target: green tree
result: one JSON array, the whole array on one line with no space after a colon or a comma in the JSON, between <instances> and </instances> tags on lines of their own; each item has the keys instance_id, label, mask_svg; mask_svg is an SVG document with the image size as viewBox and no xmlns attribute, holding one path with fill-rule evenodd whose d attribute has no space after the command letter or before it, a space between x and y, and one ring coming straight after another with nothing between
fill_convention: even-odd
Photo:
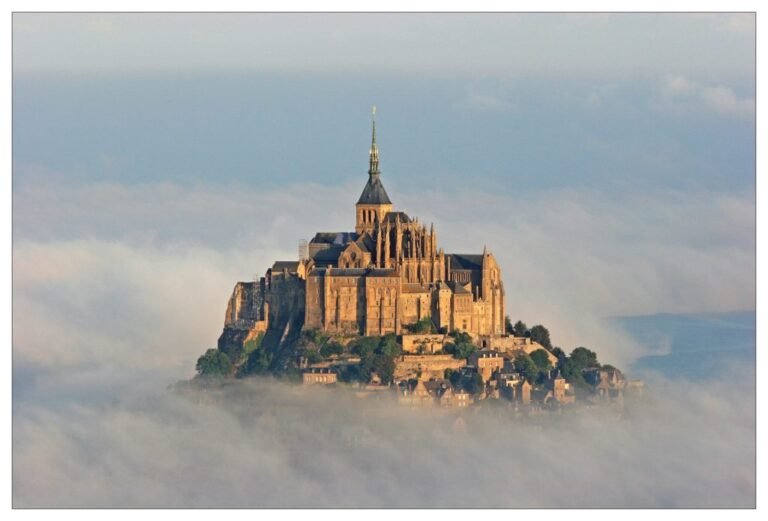
<instances>
[{"instance_id":1,"label":"green tree","mask_svg":"<svg viewBox=\"0 0 768 521\"><path fill-rule=\"evenodd\" d=\"M539 369L533 359L527 354L522 353L515 356L514 363L515 370L526 378L532 384L539 376Z\"/></svg>"},{"instance_id":2,"label":"green tree","mask_svg":"<svg viewBox=\"0 0 768 521\"><path fill-rule=\"evenodd\" d=\"M391 333L382 337L380 341L376 351L381 354L391 357L395 357L400 355L402 351L402 347L398 344L396 335Z\"/></svg>"},{"instance_id":3,"label":"green tree","mask_svg":"<svg viewBox=\"0 0 768 521\"><path fill-rule=\"evenodd\" d=\"M320 352L314 349L309 348L302 351L301 354L306 360L307 364L314 364L319 362L323 360L323 357Z\"/></svg>"},{"instance_id":4,"label":"green tree","mask_svg":"<svg viewBox=\"0 0 768 521\"><path fill-rule=\"evenodd\" d=\"M570 359L580 371L586 368L595 367L600 367L596 353L584 347L577 347L571 352Z\"/></svg>"},{"instance_id":5,"label":"green tree","mask_svg":"<svg viewBox=\"0 0 768 521\"><path fill-rule=\"evenodd\" d=\"M549 355L546 350L541 349L537 349L530 354L530 358L534 363L539 372L544 372L548 371L552 368L552 364L549 359Z\"/></svg>"},{"instance_id":6,"label":"green tree","mask_svg":"<svg viewBox=\"0 0 768 521\"><path fill-rule=\"evenodd\" d=\"M526 336L528 333L528 329L525 323L519 320L513 326L514 335L520 337Z\"/></svg>"},{"instance_id":7,"label":"green tree","mask_svg":"<svg viewBox=\"0 0 768 521\"><path fill-rule=\"evenodd\" d=\"M556 346L551 349L551 353L557 358L558 358L558 363L567 357L567 354L559 347Z\"/></svg>"},{"instance_id":8,"label":"green tree","mask_svg":"<svg viewBox=\"0 0 768 521\"><path fill-rule=\"evenodd\" d=\"M388 384L392 382L394 376L395 366L394 359L390 356L378 354L373 357L371 365L371 369L376 372L376 373L384 384ZM368 376L370 379L370 374Z\"/></svg>"},{"instance_id":9,"label":"green tree","mask_svg":"<svg viewBox=\"0 0 768 521\"><path fill-rule=\"evenodd\" d=\"M472 375L469 379L467 383L467 391L472 394L478 394L483 391L485 386L482 377L479 373L472 373Z\"/></svg>"},{"instance_id":10,"label":"green tree","mask_svg":"<svg viewBox=\"0 0 768 521\"><path fill-rule=\"evenodd\" d=\"M243 377L263 373L267 371L271 362L271 358L267 352L263 349L259 348L251 352L244 364L239 367L238 373L238 377Z\"/></svg>"},{"instance_id":11,"label":"green tree","mask_svg":"<svg viewBox=\"0 0 768 521\"><path fill-rule=\"evenodd\" d=\"M580 370L577 369L576 366L570 358L566 358L559 360L558 367L562 377L566 379L569 382L575 382L578 380L584 380L581 376Z\"/></svg>"},{"instance_id":12,"label":"green tree","mask_svg":"<svg viewBox=\"0 0 768 521\"><path fill-rule=\"evenodd\" d=\"M228 356L218 349L208 349L205 354L197 359L196 368L199 375L208 377L223 376L229 376L232 371L232 364Z\"/></svg>"},{"instance_id":13,"label":"green tree","mask_svg":"<svg viewBox=\"0 0 768 521\"><path fill-rule=\"evenodd\" d=\"M380 342L380 337L360 337L350 343L350 350L352 353L362 357L367 354L372 354L377 348Z\"/></svg>"},{"instance_id":14,"label":"green tree","mask_svg":"<svg viewBox=\"0 0 768 521\"><path fill-rule=\"evenodd\" d=\"M320 354L325 358L335 355L341 355L344 350L343 346L339 343L335 341L329 341L320 347Z\"/></svg>"},{"instance_id":15,"label":"green tree","mask_svg":"<svg viewBox=\"0 0 768 521\"><path fill-rule=\"evenodd\" d=\"M430 316L425 316L414 324L410 326L410 330L414 333L420 334L435 333L436 329L432 320Z\"/></svg>"},{"instance_id":16,"label":"green tree","mask_svg":"<svg viewBox=\"0 0 768 521\"><path fill-rule=\"evenodd\" d=\"M508 314L505 318L505 330L507 334L510 334L514 335L514 327Z\"/></svg>"},{"instance_id":17,"label":"green tree","mask_svg":"<svg viewBox=\"0 0 768 521\"><path fill-rule=\"evenodd\" d=\"M552 344L551 344L549 331L542 325L534 325L530 330L531 340L537 342L546 348L550 350L552 349Z\"/></svg>"},{"instance_id":18,"label":"green tree","mask_svg":"<svg viewBox=\"0 0 768 521\"><path fill-rule=\"evenodd\" d=\"M476 350L476 346L472 343L471 339L467 334L467 337L458 337L452 342L446 343L443 349L445 353L452 354L455 359L466 359Z\"/></svg>"},{"instance_id":19,"label":"green tree","mask_svg":"<svg viewBox=\"0 0 768 521\"><path fill-rule=\"evenodd\" d=\"M448 377L453 387L457 388L461 386L463 379L461 372L457 371L452 371Z\"/></svg>"}]
</instances>

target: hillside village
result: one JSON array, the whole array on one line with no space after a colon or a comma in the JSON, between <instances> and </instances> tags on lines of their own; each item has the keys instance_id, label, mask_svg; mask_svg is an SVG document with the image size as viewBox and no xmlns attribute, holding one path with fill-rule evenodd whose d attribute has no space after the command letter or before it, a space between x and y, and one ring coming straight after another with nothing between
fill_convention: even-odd
<instances>
[{"instance_id":1,"label":"hillside village","mask_svg":"<svg viewBox=\"0 0 768 521\"><path fill-rule=\"evenodd\" d=\"M462 408L488 400L498 401L528 411L554 409L574 404L622 403L626 393L642 393L643 381L627 379L619 369L599 362L595 353L580 346L567 355L561 348L551 346L547 329L539 325L529 329L521 321L512 326L507 319L508 335L475 339L465 333L437 333L425 319L413 331L401 335L332 337L317 330L304 330L292 346L283 346L290 353L284 366L274 363L287 353L271 353L264 343L264 332L244 342L241 347L223 345L224 349L211 349L197 361L198 378L244 378L256 375L276 375L305 386L345 387L361 398L379 398L396 399L401 405Z\"/></svg>"},{"instance_id":2,"label":"hillside village","mask_svg":"<svg viewBox=\"0 0 768 521\"><path fill-rule=\"evenodd\" d=\"M461 408L490 399L531 410L562 407L574 403L621 402L626 392L642 391L642 381L628 381L618 368L598 362L596 353L579 346L568 354L551 343L549 332L542 324L529 328L521 321L512 324L506 312L504 288L500 266L486 246L480 254L447 253L439 247L434 223L429 227L403 212L395 211L381 180L374 120L369 158L368 180L355 207L355 231L319 232L307 243L301 243L297 260L277 261L258 280L237 283L227 306L223 330L216 349L209 349L197 362L198 378L243 378L266 373L309 386L343 386L354 390L359 398L394 397L404 405Z\"/></svg>"}]
</instances>

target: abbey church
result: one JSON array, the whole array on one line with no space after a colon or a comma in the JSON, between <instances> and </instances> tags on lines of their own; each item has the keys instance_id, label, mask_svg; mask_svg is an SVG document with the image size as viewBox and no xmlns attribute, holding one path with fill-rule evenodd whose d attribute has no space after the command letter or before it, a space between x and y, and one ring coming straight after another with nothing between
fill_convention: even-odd
<instances>
[{"instance_id":1,"label":"abbey church","mask_svg":"<svg viewBox=\"0 0 768 521\"><path fill-rule=\"evenodd\" d=\"M355 206L355 231L317 232L294 261L278 261L257 281L237 285L228 305L226 323L231 326L260 330L298 320L303 321L303 328L344 335L383 335L389 333L401 334L411 325L428 318L439 331L450 332L456 330L465 331L474 336L495 336L504 334L505 322L504 291L500 269L493 255L487 251L476 254L445 253L438 245L438 236L433 224L428 227L415 218L395 209L382 183L374 120L369 160L368 179Z\"/></svg>"}]
</instances>

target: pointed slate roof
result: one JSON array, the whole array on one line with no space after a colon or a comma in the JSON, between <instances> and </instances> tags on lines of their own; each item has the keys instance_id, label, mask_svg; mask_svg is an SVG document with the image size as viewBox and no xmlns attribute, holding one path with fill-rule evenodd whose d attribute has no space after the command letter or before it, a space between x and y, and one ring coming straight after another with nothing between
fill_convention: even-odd
<instances>
[{"instance_id":1,"label":"pointed slate roof","mask_svg":"<svg viewBox=\"0 0 768 521\"><path fill-rule=\"evenodd\" d=\"M380 179L379 162L379 151L376 142L375 121L374 119L373 124L371 148L369 154L369 178L357 204L392 204L386 192Z\"/></svg>"},{"instance_id":2,"label":"pointed slate roof","mask_svg":"<svg viewBox=\"0 0 768 521\"><path fill-rule=\"evenodd\" d=\"M357 204L392 204L383 186L378 173L371 173L369 178L359 199Z\"/></svg>"}]
</instances>

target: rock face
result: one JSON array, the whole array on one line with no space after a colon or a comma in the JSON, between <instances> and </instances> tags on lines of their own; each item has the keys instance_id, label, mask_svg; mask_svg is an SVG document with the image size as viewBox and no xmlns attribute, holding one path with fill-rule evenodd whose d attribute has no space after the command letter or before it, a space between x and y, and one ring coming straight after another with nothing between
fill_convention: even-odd
<instances>
[{"instance_id":1,"label":"rock face","mask_svg":"<svg viewBox=\"0 0 768 521\"><path fill-rule=\"evenodd\" d=\"M228 302L224 323L225 327L242 328L248 329L254 326L256 322L265 320L266 318L264 311L264 294L263 290L257 282L238 282L235 286L232 294Z\"/></svg>"},{"instance_id":2,"label":"rock face","mask_svg":"<svg viewBox=\"0 0 768 521\"><path fill-rule=\"evenodd\" d=\"M263 333L262 346L275 354L281 352L281 347L292 343L300 332L304 319L305 291L304 280L286 273L269 274L257 282L240 282L236 283L226 309L223 331L218 341L218 348L227 354L241 349L245 342Z\"/></svg>"},{"instance_id":3,"label":"rock face","mask_svg":"<svg viewBox=\"0 0 768 521\"><path fill-rule=\"evenodd\" d=\"M228 353L240 349L246 341L267 330L268 326L268 318L265 312L269 308L265 306L263 290L258 282L238 282L235 286L227 305L224 323L224 329L218 341L218 348L223 352Z\"/></svg>"}]
</instances>

